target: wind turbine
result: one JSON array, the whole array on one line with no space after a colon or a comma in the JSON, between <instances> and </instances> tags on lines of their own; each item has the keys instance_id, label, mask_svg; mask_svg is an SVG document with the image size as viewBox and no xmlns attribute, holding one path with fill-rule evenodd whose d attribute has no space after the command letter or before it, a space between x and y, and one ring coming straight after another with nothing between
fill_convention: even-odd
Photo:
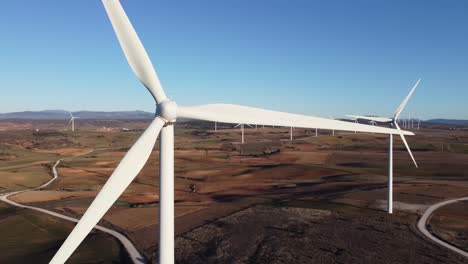
<instances>
[{"instance_id":1,"label":"wind turbine","mask_svg":"<svg viewBox=\"0 0 468 264\"><path fill-rule=\"evenodd\" d=\"M244 124L239 123L239 124L234 127L235 128L240 127L241 131L241 144L244 144ZM252 127L251 125L247 124L248 126Z\"/></svg>"},{"instance_id":2,"label":"wind turbine","mask_svg":"<svg viewBox=\"0 0 468 264\"><path fill-rule=\"evenodd\" d=\"M347 115L347 117L352 118L350 119L354 121L354 123L359 124L358 119L358 118L353 117L357 115ZM354 131L355 135L357 132L358 131Z\"/></svg>"},{"instance_id":3,"label":"wind turbine","mask_svg":"<svg viewBox=\"0 0 468 264\"><path fill-rule=\"evenodd\" d=\"M130 66L138 78L149 91L155 100L157 107L155 118L126 154L66 240L54 256L50 263L55 264L63 264L71 255L141 170L147 161L160 134L160 138L159 213L159 264L174 264L174 125L178 117L207 121L215 121L234 124L259 124L289 127L293 126L308 128L334 129L348 131L373 132L377 133L415 135L412 132L345 122L323 118L273 111L250 107L228 104L214 104L186 107L180 107L166 96L150 60L135 31L118 0L103 0L103 3L124 53ZM141 263L141 260L131 259L136 263Z\"/></svg>"},{"instance_id":4,"label":"wind turbine","mask_svg":"<svg viewBox=\"0 0 468 264\"><path fill-rule=\"evenodd\" d=\"M72 127L72 131L76 130L75 129L75 127L74 120L80 117L77 117L73 116L71 112L69 112L69 114L71 118L68 124L70 125L71 122Z\"/></svg>"},{"instance_id":5,"label":"wind turbine","mask_svg":"<svg viewBox=\"0 0 468 264\"><path fill-rule=\"evenodd\" d=\"M378 117L372 116L366 116L346 115L349 117L377 122L387 123L394 127L399 131L402 131L398 124L399 118L402 112L421 80L422 79L418 79L418 80L409 93L397 109L393 118ZM389 145L389 163L388 190L388 194L387 207L388 213L393 214L393 134L390 134ZM408 144L404 136L404 134L400 133L400 136L410 156L413 161L416 168L418 167L414 157Z\"/></svg>"},{"instance_id":6,"label":"wind turbine","mask_svg":"<svg viewBox=\"0 0 468 264\"><path fill-rule=\"evenodd\" d=\"M335 131L336 130L332 129L332 136L335 136ZM331 116L329 116L329 119L331 119L335 120L335 118Z\"/></svg>"}]
</instances>

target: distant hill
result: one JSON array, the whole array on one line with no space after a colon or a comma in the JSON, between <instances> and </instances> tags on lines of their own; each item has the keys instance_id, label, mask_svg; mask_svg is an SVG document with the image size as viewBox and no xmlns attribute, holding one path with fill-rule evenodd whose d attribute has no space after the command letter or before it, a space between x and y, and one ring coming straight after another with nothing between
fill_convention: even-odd
<instances>
[{"instance_id":1,"label":"distant hill","mask_svg":"<svg viewBox=\"0 0 468 264\"><path fill-rule=\"evenodd\" d=\"M424 122L433 123L443 124L460 125L468 125L468 120L464 120L448 119L431 119Z\"/></svg>"},{"instance_id":2,"label":"distant hill","mask_svg":"<svg viewBox=\"0 0 468 264\"><path fill-rule=\"evenodd\" d=\"M137 111L112 111L108 112L104 111L80 111L72 112L73 115L81 119L100 120L149 120L154 118L154 113L135 110ZM44 110L42 111L28 111L5 113L0 113L0 120L12 119L29 120L66 120L70 119L69 112L64 110ZM468 120L442 119L430 119L423 122L438 124L461 125L468 125ZM178 121L185 121L183 118Z\"/></svg>"},{"instance_id":3,"label":"distant hill","mask_svg":"<svg viewBox=\"0 0 468 264\"><path fill-rule=\"evenodd\" d=\"M79 111L75 112L72 112L73 115L82 119L98 119L109 120L132 119L141 119L141 120L154 118L154 113L147 112L143 111L117 111L113 112L97 111ZM64 110L45 110L43 111L30 111L16 112L0 114L0 120L10 119L49 120L59 120L70 119L69 112Z\"/></svg>"}]
</instances>

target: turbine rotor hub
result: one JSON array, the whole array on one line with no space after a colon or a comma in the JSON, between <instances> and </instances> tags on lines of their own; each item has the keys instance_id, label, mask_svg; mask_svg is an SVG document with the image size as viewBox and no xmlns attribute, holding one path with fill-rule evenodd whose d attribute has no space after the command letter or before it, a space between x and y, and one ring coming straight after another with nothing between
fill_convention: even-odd
<instances>
[{"instance_id":1,"label":"turbine rotor hub","mask_svg":"<svg viewBox=\"0 0 468 264\"><path fill-rule=\"evenodd\" d=\"M175 121L177 117L177 106L176 102L171 100L167 99L157 105L157 110L156 115L160 117L166 121L167 122L175 122Z\"/></svg>"}]
</instances>

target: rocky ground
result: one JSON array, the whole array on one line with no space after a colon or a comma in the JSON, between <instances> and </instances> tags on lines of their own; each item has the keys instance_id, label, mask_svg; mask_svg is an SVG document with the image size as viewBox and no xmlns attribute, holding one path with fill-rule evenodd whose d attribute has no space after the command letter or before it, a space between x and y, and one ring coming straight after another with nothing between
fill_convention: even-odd
<instances>
[{"instance_id":1,"label":"rocky ground","mask_svg":"<svg viewBox=\"0 0 468 264\"><path fill-rule=\"evenodd\" d=\"M176 263L183 263L468 263L468 261L458 256L424 240L415 233L411 224L404 223L398 218L391 219L383 213L364 214L356 212L333 211L320 209L268 206L255 206L218 220L178 237L176 241Z\"/></svg>"}]
</instances>

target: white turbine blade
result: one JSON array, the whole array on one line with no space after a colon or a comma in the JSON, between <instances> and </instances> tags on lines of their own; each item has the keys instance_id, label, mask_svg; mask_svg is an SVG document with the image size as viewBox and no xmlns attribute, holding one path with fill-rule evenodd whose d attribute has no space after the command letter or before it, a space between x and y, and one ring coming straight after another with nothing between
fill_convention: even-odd
<instances>
[{"instance_id":1,"label":"white turbine blade","mask_svg":"<svg viewBox=\"0 0 468 264\"><path fill-rule=\"evenodd\" d=\"M67 260L95 226L113 204L125 190L127 187L138 174L145 164L149 157L157 140L158 135L164 124L163 120L159 118L155 118L150 125L126 154L122 160L85 213L63 244L50 263L59 264L63 264Z\"/></svg>"},{"instance_id":2,"label":"white turbine blade","mask_svg":"<svg viewBox=\"0 0 468 264\"><path fill-rule=\"evenodd\" d=\"M353 115L345 115L345 116L356 120L360 118L359 116Z\"/></svg>"},{"instance_id":3,"label":"white turbine blade","mask_svg":"<svg viewBox=\"0 0 468 264\"><path fill-rule=\"evenodd\" d=\"M70 119L68 124L70 125L73 120L73 119L74 118Z\"/></svg>"},{"instance_id":4,"label":"white turbine blade","mask_svg":"<svg viewBox=\"0 0 468 264\"><path fill-rule=\"evenodd\" d=\"M252 128L253 128L253 126L249 124L244 124L246 125Z\"/></svg>"},{"instance_id":5,"label":"white turbine blade","mask_svg":"<svg viewBox=\"0 0 468 264\"><path fill-rule=\"evenodd\" d=\"M414 92L421 80L422 79L418 79L418 80L411 90L407 96L403 101L396 111L395 116L394 118L397 119L399 119L398 118L408 102Z\"/></svg>"},{"instance_id":6,"label":"white turbine blade","mask_svg":"<svg viewBox=\"0 0 468 264\"><path fill-rule=\"evenodd\" d=\"M243 124L238 123L240 124L238 124L232 128L236 128L242 125Z\"/></svg>"},{"instance_id":7,"label":"white turbine blade","mask_svg":"<svg viewBox=\"0 0 468 264\"><path fill-rule=\"evenodd\" d=\"M185 107L178 107L178 117L186 118L209 121L217 120L221 122L237 124L240 123L254 123L264 125L274 126L312 128L348 131L369 132L373 133L396 134L400 134L399 130L376 126L372 126L323 118L273 111L250 107L227 104L212 104L208 105ZM415 134L406 130L401 132L406 135L413 135Z\"/></svg>"},{"instance_id":8,"label":"white turbine blade","mask_svg":"<svg viewBox=\"0 0 468 264\"><path fill-rule=\"evenodd\" d=\"M417 163L406 140L403 134L401 132L400 136L406 148L414 163L416 167L417 169L418 167ZM398 131L402 131L396 121L395 124L395 125Z\"/></svg>"},{"instance_id":9,"label":"white turbine blade","mask_svg":"<svg viewBox=\"0 0 468 264\"><path fill-rule=\"evenodd\" d=\"M393 120L385 117L375 117L367 116L351 115L347 115L345 116L350 117L356 119L360 119L379 122L385 123L390 122Z\"/></svg>"},{"instance_id":10,"label":"white turbine blade","mask_svg":"<svg viewBox=\"0 0 468 264\"><path fill-rule=\"evenodd\" d=\"M118 0L102 0L107 13L109 17L122 49L130 66L139 79L146 87L154 97L158 104L167 99L153 66L139 38L127 16L120 3Z\"/></svg>"},{"instance_id":11,"label":"white turbine blade","mask_svg":"<svg viewBox=\"0 0 468 264\"><path fill-rule=\"evenodd\" d=\"M71 112L69 112L70 117L73 118L73 116Z\"/></svg>"}]
</instances>

